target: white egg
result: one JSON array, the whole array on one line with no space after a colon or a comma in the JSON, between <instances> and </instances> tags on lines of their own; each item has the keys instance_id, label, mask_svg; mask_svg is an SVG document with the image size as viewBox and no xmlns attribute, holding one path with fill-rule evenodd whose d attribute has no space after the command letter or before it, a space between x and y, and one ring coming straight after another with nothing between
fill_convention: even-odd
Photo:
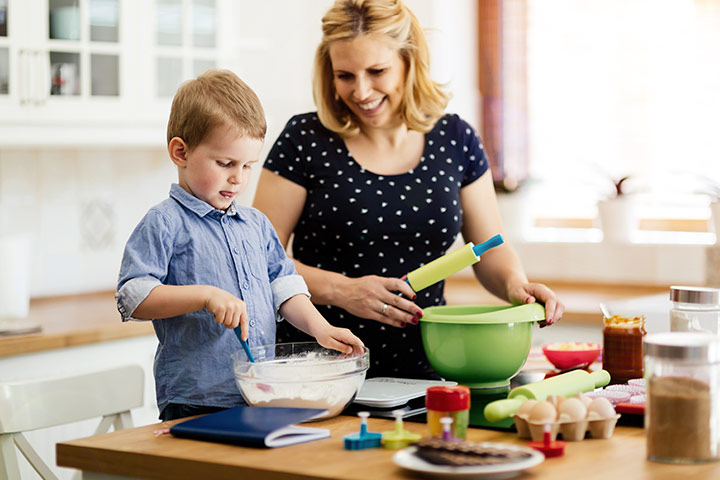
<instances>
[{"instance_id":1,"label":"white egg","mask_svg":"<svg viewBox=\"0 0 720 480\"><path fill-rule=\"evenodd\" d=\"M592 402L592 398L582 394L577 394L576 397L577 398L582 401L586 408L589 407L590 403Z\"/></svg>"},{"instance_id":2,"label":"white egg","mask_svg":"<svg viewBox=\"0 0 720 480\"><path fill-rule=\"evenodd\" d=\"M614 408L608 399L602 397L594 398L588 407L588 418L593 419L605 419L612 418L616 413Z\"/></svg>"},{"instance_id":3,"label":"white egg","mask_svg":"<svg viewBox=\"0 0 720 480\"><path fill-rule=\"evenodd\" d=\"M559 395L548 395L546 399L549 403L550 403L557 409L559 406L565 399L563 396Z\"/></svg>"},{"instance_id":4,"label":"white egg","mask_svg":"<svg viewBox=\"0 0 720 480\"><path fill-rule=\"evenodd\" d=\"M534 405L531 409L529 413L528 420L532 422L554 422L557 417L557 412L554 406L549 402L545 401L541 401Z\"/></svg>"},{"instance_id":5,"label":"white egg","mask_svg":"<svg viewBox=\"0 0 720 480\"><path fill-rule=\"evenodd\" d=\"M587 414L587 409L581 400L575 398L571 398L563 401L558 408L558 419L561 421L570 421L572 422L581 420L585 418Z\"/></svg>"},{"instance_id":6,"label":"white egg","mask_svg":"<svg viewBox=\"0 0 720 480\"><path fill-rule=\"evenodd\" d=\"M532 408L538 403L538 401L533 399L528 399L520 406L517 412L518 416L519 416L526 419L529 417L529 413Z\"/></svg>"}]
</instances>

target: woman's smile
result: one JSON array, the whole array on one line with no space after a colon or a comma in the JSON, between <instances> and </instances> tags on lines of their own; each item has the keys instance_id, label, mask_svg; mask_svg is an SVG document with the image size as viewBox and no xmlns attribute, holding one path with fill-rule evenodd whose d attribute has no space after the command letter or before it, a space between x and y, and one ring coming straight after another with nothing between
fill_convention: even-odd
<instances>
[{"instance_id":1,"label":"woman's smile","mask_svg":"<svg viewBox=\"0 0 720 480\"><path fill-rule=\"evenodd\" d=\"M369 114L376 113L380 108L384 101L386 97L382 97L375 100L370 101L361 103L359 101L357 104L360 109L365 113Z\"/></svg>"}]
</instances>

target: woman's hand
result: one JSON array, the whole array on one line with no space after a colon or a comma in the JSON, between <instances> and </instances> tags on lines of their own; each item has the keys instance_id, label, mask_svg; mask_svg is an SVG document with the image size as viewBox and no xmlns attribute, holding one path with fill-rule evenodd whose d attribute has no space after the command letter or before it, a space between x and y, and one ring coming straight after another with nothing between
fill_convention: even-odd
<instances>
[{"instance_id":1,"label":"woman's hand","mask_svg":"<svg viewBox=\"0 0 720 480\"><path fill-rule=\"evenodd\" d=\"M375 320L388 325L401 328L409 324L417 324L422 315L422 309L407 298L415 299L416 295L410 286L401 279L384 277L372 275L355 278L345 278L340 286L335 305L358 317ZM403 296L399 295L395 292L400 292Z\"/></svg>"},{"instance_id":2,"label":"woman's hand","mask_svg":"<svg viewBox=\"0 0 720 480\"><path fill-rule=\"evenodd\" d=\"M565 310L564 304L559 300L553 291L543 284L535 283L525 283L511 286L508 290L508 298L512 304L524 304L538 302L544 305L545 309L546 319L540 323L541 328L550 325L560 320Z\"/></svg>"},{"instance_id":3,"label":"woman's hand","mask_svg":"<svg viewBox=\"0 0 720 480\"><path fill-rule=\"evenodd\" d=\"M204 307L215 317L215 321L229 329L233 329L239 326L241 327L241 338L247 341L248 337L249 323L245 302L231 294L218 288L210 287L206 298Z\"/></svg>"}]
</instances>

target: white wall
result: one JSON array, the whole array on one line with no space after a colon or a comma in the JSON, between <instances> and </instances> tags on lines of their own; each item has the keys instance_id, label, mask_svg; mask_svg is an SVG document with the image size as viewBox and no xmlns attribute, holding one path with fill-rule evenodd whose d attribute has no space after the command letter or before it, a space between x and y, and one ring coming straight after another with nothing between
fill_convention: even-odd
<instances>
[{"instance_id":1,"label":"white wall","mask_svg":"<svg viewBox=\"0 0 720 480\"><path fill-rule=\"evenodd\" d=\"M0 233L25 233L32 243L31 296L46 296L113 289L116 281L123 247L128 236L148 207L167 197L170 183L177 178L164 151L114 150L0 150Z\"/></svg>"}]
</instances>

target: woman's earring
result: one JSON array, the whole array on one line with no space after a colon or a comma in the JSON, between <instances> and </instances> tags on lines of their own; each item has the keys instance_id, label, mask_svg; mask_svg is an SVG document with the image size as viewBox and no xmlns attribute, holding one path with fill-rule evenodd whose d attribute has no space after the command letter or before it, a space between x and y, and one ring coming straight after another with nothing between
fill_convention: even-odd
<instances>
[{"instance_id":1,"label":"woman's earring","mask_svg":"<svg viewBox=\"0 0 720 480\"><path fill-rule=\"evenodd\" d=\"M340 98L337 92L335 92L334 95L334 99L337 103L340 99Z\"/></svg>"}]
</instances>

